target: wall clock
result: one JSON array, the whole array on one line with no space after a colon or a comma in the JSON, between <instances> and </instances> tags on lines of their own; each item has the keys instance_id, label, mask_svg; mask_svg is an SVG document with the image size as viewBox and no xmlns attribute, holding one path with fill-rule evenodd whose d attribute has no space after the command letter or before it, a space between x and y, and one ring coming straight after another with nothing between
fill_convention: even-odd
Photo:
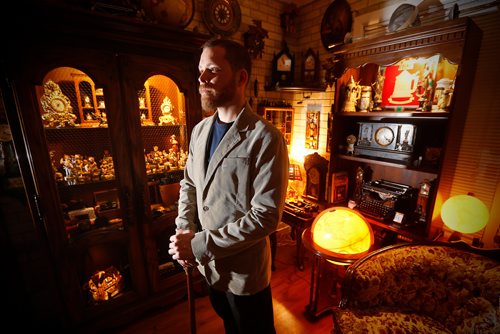
<instances>
[{"instance_id":1,"label":"wall clock","mask_svg":"<svg viewBox=\"0 0 500 334\"><path fill-rule=\"evenodd\" d=\"M294 57L289 51L288 47L285 42L284 47L279 53L274 55L273 60L272 76L273 78L273 86L276 87L291 86L293 82L294 78Z\"/></svg>"},{"instance_id":2,"label":"wall clock","mask_svg":"<svg viewBox=\"0 0 500 334\"><path fill-rule=\"evenodd\" d=\"M314 84L319 84L320 65L319 56L318 52L315 53L310 47L306 52L303 58L302 71L302 82L309 85Z\"/></svg>"},{"instance_id":3,"label":"wall clock","mask_svg":"<svg viewBox=\"0 0 500 334\"><path fill-rule=\"evenodd\" d=\"M204 10L202 11L203 19L208 29L211 33L226 36L230 36L238 30L241 22L241 12L239 4L236 0L206 0L204 3Z\"/></svg>"}]
</instances>

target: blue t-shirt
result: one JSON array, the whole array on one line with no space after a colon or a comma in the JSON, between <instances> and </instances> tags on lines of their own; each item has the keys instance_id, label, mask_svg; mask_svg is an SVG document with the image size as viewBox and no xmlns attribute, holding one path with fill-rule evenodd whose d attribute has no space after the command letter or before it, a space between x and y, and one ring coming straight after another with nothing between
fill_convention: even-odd
<instances>
[{"instance_id":1,"label":"blue t-shirt","mask_svg":"<svg viewBox=\"0 0 500 334\"><path fill-rule=\"evenodd\" d=\"M207 160L206 162L208 166L208 164L212 156L218 145L222 139L234 122L227 123L221 122L217 117L217 119L213 124L209 138L209 141L207 147L208 151Z\"/></svg>"}]
</instances>

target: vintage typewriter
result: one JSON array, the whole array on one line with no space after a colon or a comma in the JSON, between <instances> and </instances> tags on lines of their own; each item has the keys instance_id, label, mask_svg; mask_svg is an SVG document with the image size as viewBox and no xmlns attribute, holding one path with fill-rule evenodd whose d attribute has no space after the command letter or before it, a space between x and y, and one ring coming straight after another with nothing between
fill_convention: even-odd
<instances>
[{"instance_id":1,"label":"vintage typewriter","mask_svg":"<svg viewBox=\"0 0 500 334\"><path fill-rule=\"evenodd\" d=\"M393 222L396 211L408 216L414 212L416 204L417 189L407 185L381 179L364 183L362 187L362 197L360 202L356 207L362 214L379 220Z\"/></svg>"}]
</instances>

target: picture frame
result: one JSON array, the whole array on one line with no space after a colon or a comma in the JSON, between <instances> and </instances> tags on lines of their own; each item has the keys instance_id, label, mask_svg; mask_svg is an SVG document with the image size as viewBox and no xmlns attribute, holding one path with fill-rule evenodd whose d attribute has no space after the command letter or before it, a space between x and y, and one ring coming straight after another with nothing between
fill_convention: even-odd
<instances>
[{"instance_id":1,"label":"picture frame","mask_svg":"<svg viewBox=\"0 0 500 334\"><path fill-rule=\"evenodd\" d=\"M458 65L454 64L450 62L439 54L436 54L428 57L412 57L404 58L393 64L381 67L380 72L383 76L383 84L380 107L387 110L404 111L416 111L425 112L436 111L435 105L438 104L434 95L436 88L436 83L446 80L449 82L454 82L458 71Z\"/></svg>"},{"instance_id":2,"label":"picture frame","mask_svg":"<svg viewBox=\"0 0 500 334\"><path fill-rule=\"evenodd\" d=\"M306 115L305 148L310 149L317 150L319 145L320 114L320 110L313 110L315 109L311 110L307 110Z\"/></svg>"},{"instance_id":3,"label":"picture frame","mask_svg":"<svg viewBox=\"0 0 500 334\"><path fill-rule=\"evenodd\" d=\"M345 171L338 171L340 172L335 172L331 174L331 185L330 202L333 204L345 204L348 200L348 173Z\"/></svg>"}]
</instances>

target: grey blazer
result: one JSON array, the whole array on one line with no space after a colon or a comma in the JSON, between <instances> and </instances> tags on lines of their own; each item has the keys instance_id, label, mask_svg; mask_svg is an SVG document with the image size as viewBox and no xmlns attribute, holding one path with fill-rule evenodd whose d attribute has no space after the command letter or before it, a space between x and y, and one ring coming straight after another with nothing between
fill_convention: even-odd
<instances>
[{"instance_id":1,"label":"grey blazer","mask_svg":"<svg viewBox=\"0 0 500 334\"><path fill-rule=\"evenodd\" d=\"M239 295L253 294L262 290L270 284L271 272L271 253L268 235L274 231L280 221L283 209L288 179L288 155L286 143L281 133L274 126L252 111L247 103L215 151L207 168L205 169L206 146L211 126L216 119L216 115L204 119L194 127L190 140L188 157L180 190L178 213L176 220L177 227L197 231L191 243L193 251L198 263L198 268L212 287L221 291L226 291ZM200 219L201 231L196 226L196 219Z\"/></svg>"}]
</instances>

